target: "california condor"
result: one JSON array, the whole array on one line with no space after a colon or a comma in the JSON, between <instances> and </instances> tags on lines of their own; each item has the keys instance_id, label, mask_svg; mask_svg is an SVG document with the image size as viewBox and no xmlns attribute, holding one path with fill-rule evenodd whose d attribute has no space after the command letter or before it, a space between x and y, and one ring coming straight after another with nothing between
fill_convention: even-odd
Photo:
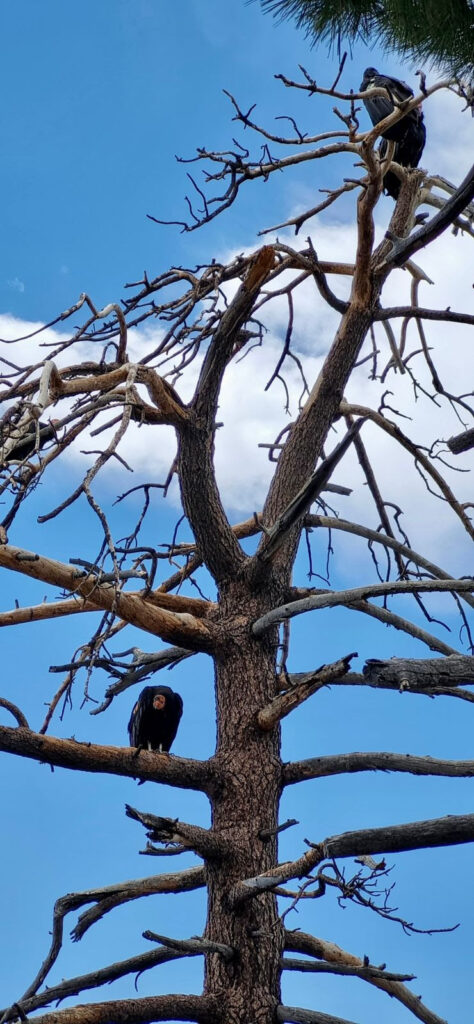
<instances>
[{"instance_id":1,"label":"california condor","mask_svg":"<svg viewBox=\"0 0 474 1024\"><path fill-rule=\"evenodd\" d=\"M396 142L392 160L404 167L417 167L425 145L426 133L421 107L413 109L383 134L379 150L381 157L385 156L387 149L387 140ZM365 70L360 90L364 91L376 88L385 88L389 95L385 97L366 97L363 102L374 126L394 111L395 106L413 97L413 92L407 84L397 79L381 74L375 68L371 67ZM391 170L384 177L384 190L396 200L400 190L400 179Z\"/></svg>"},{"instance_id":2,"label":"california condor","mask_svg":"<svg viewBox=\"0 0 474 1024\"><path fill-rule=\"evenodd\" d=\"M167 686L147 686L142 691L132 711L128 727L131 746L164 752L168 752L175 738L183 708L183 702L180 695Z\"/></svg>"}]
</instances>

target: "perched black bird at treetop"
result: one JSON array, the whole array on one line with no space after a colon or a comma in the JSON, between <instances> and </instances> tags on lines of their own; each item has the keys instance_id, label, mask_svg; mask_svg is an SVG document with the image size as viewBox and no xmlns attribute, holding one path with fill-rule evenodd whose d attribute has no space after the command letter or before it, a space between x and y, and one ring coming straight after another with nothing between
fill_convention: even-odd
<instances>
[{"instance_id":1,"label":"perched black bird at treetop","mask_svg":"<svg viewBox=\"0 0 474 1024\"><path fill-rule=\"evenodd\" d=\"M57 438L56 425L61 421L57 420L52 420L49 422L32 420L28 425L24 434L10 450L5 457L3 447L10 436L1 431L0 434L0 464L12 461L22 461L29 456L35 453L44 446L47 442Z\"/></svg>"},{"instance_id":2,"label":"perched black bird at treetop","mask_svg":"<svg viewBox=\"0 0 474 1024\"><path fill-rule=\"evenodd\" d=\"M379 150L381 157L385 156L387 149L387 140L395 142L393 161L405 167L417 167L425 145L426 133L421 107L413 109L383 134ZM381 74L372 66L365 70L360 87L360 92L377 88L386 88L389 97L367 97L363 102L374 126L395 111L395 105L413 98L414 93L407 84L397 79ZM391 170L384 177L384 190L394 198L398 198L400 187L400 179Z\"/></svg>"},{"instance_id":3,"label":"perched black bird at treetop","mask_svg":"<svg viewBox=\"0 0 474 1024\"><path fill-rule=\"evenodd\" d=\"M180 695L167 686L147 686L142 691L132 711L128 727L131 746L168 753L176 735L183 708L183 702Z\"/></svg>"}]
</instances>

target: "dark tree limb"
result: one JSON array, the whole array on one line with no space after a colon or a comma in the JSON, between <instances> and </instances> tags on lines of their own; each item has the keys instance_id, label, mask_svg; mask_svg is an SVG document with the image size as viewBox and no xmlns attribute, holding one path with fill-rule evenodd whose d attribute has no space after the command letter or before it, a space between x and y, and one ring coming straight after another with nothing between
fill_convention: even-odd
<instances>
[{"instance_id":1,"label":"dark tree limb","mask_svg":"<svg viewBox=\"0 0 474 1024\"><path fill-rule=\"evenodd\" d=\"M474 656L453 654L444 658L418 659L405 659L393 658L387 661L376 659L367 660L361 673L350 672L336 680L337 685L367 685L375 688L395 689L402 693L407 692L433 692L438 688L454 688L464 685L474 685ZM290 674L286 682L286 686L309 685L320 670L311 672Z\"/></svg>"},{"instance_id":2,"label":"dark tree limb","mask_svg":"<svg viewBox=\"0 0 474 1024\"><path fill-rule=\"evenodd\" d=\"M393 242L390 253L385 258L376 268L377 273L394 266L401 266L416 252L440 235L470 203L474 196L474 165L467 174L460 186L445 204L442 209L426 224L407 238L396 238Z\"/></svg>"},{"instance_id":3,"label":"dark tree limb","mask_svg":"<svg viewBox=\"0 0 474 1024\"><path fill-rule=\"evenodd\" d=\"M160 893L178 893L201 887L205 884L204 870L199 867L179 872L149 877L105 887L65 895L56 900L53 913L52 938L50 949L37 974L21 998L21 1003L34 995L47 976L56 961L62 946L63 939L64 919L67 914L90 902L98 901L95 906L81 915L71 934L73 941L77 941L94 922L118 905L145 896Z\"/></svg>"},{"instance_id":4,"label":"dark tree limb","mask_svg":"<svg viewBox=\"0 0 474 1024\"><path fill-rule=\"evenodd\" d=\"M269 891L293 878L300 878L307 875L316 865L329 858L354 857L364 854L403 852L410 850L468 843L474 841L474 814L449 816L406 824L354 831L330 837L317 844L310 844L310 849L297 860L280 864L265 874L241 881L228 896L234 906L248 899Z\"/></svg>"},{"instance_id":5,"label":"dark tree limb","mask_svg":"<svg viewBox=\"0 0 474 1024\"><path fill-rule=\"evenodd\" d=\"M292 1007L281 1005L277 1008L277 1021L281 1024L285 1022L288 1024L354 1024L354 1022L344 1018L337 1017L320 1012L297 1007Z\"/></svg>"},{"instance_id":6,"label":"dark tree limb","mask_svg":"<svg viewBox=\"0 0 474 1024\"><path fill-rule=\"evenodd\" d=\"M331 973L341 975L358 977L368 981L374 979L401 982L409 981L413 980L415 976L411 974L399 974L388 972L383 969L371 965L358 967L349 965L330 963L324 961L318 962L313 962L306 960L300 960L289 958L282 958L281 963L282 970L287 970L305 973Z\"/></svg>"},{"instance_id":7,"label":"dark tree limb","mask_svg":"<svg viewBox=\"0 0 474 1024\"><path fill-rule=\"evenodd\" d=\"M131 1024L148 1024L148 1022L176 1020L181 1021L194 1021L198 1024L219 1024L222 1020L222 1002L214 996L206 996L172 994L166 995L86 1004L36 1017L35 1024Z\"/></svg>"},{"instance_id":8,"label":"dark tree limb","mask_svg":"<svg viewBox=\"0 0 474 1024\"><path fill-rule=\"evenodd\" d=\"M474 540L474 528L463 505L459 502L441 474L437 470L425 453L402 432L399 427L375 410L362 406L347 403L343 400L340 407L341 414L365 415L369 418L386 433L399 443L427 473L438 487L443 497L451 507L462 523L470 537Z\"/></svg>"},{"instance_id":9,"label":"dark tree limb","mask_svg":"<svg viewBox=\"0 0 474 1024\"><path fill-rule=\"evenodd\" d=\"M450 438L447 442L448 447L453 454L458 454L471 449L474 447L474 427Z\"/></svg>"},{"instance_id":10,"label":"dark tree limb","mask_svg":"<svg viewBox=\"0 0 474 1024\"><path fill-rule=\"evenodd\" d=\"M178 893L191 891L205 886L204 868L200 867L193 867L180 872L150 876L130 882L125 882L118 886L110 886L77 895L84 897L83 902L87 902L91 899L97 900L96 905L83 912L80 916L76 925L72 930L71 935L74 941L80 940L87 930L95 923L116 907L128 902L150 895L162 893ZM72 909L76 909L77 904Z\"/></svg>"},{"instance_id":11,"label":"dark tree limb","mask_svg":"<svg viewBox=\"0 0 474 1024\"><path fill-rule=\"evenodd\" d=\"M192 404L191 422L180 429L178 452L179 476L183 506L193 529L200 556L217 582L226 576L234 578L245 557L225 514L216 481L213 461L215 422L218 400L223 374L233 352L239 332L248 320L258 292L275 263L275 253L272 246L264 246L258 252L244 280L230 304L222 315L204 359ZM199 473L200 486L196 487L196 474Z\"/></svg>"},{"instance_id":12,"label":"dark tree limb","mask_svg":"<svg viewBox=\"0 0 474 1024\"><path fill-rule=\"evenodd\" d=\"M349 832L331 837L321 843L325 857L350 857L362 854L389 853L468 843L474 841L474 813L464 815L451 815L436 819L431 819L407 824Z\"/></svg>"},{"instance_id":13,"label":"dark tree limb","mask_svg":"<svg viewBox=\"0 0 474 1024\"><path fill-rule=\"evenodd\" d=\"M222 838L215 835L210 830L173 819L157 816L150 813L139 811L127 804L125 806L127 816L139 822L148 829L147 836L151 841L166 843L177 843L188 848L192 849L202 857L210 858L223 857L229 852L227 846Z\"/></svg>"},{"instance_id":14,"label":"dark tree limb","mask_svg":"<svg viewBox=\"0 0 474 1024\"><path fill-rule=\"evenodd\" d=\"M474 656L456 654L446 658L428 659L404 659L394 658L387 661L376 659L370 659L364 664L363 674L368 684L376 686L395 686L402 691L414 691L428 687L455 687L468 684L474 684Z\"/></svg>"},{"instance_id":15,"label":"dark tree limb","mask_svg":"<svg viewBox=\"0 0 474 1024\"><path fill-rule=\"evenodd\" d=\"M179 952L174 949L160 948L135 956L89 973L65 980L60 983L30 997L24 997L7 1009L0 1010L0 1018L1 1024L18 1019L18 1008L26 1015L40 1008L90 989L109 983L131 973L139 974L156 966L176 959L199 954L191 952Z\"/></svg>"},{"instance_id":16,"label":"dark tree limb","mask_svg":"<svg viewBox=\"0 0 474 1024\"><path fill-rule=\"evenodd\" d=\"M306 512L324 488L338 464L354 440L360 429L364 420L360 419L351 426L344 437L328 457L318 467L280 516L274 526L266 532L257 556L260 561L268 561L280 547L289 531L297 520Z\"/></svg>"},{"instance_id":17,"label":"dark tree limb","mask_svg":"<svg viewBox=\"0 0 474 1024\"><path fill-rule=\"evenodd\" d=\"M2 707L9 711L17 721L19 727L28 729L30 728L27 720L22 711L15 705L11 702L6 699L0 697L0 707Z\"/></svg>"},{"instance_id":18,"label":"dark tree limb","mask_svg":"<svg viewBox=\"0 0 474 1024\"><path fill-rule=\"evenodd\" d=\"M148 940L160 942L166 948L193 955L203 955L209 953L217 953L223 957L226 962L232 961L235 957L235 950L224 944L211 941L200 937L183 940L173 938L166 936L148 930L143 933L143 937Z\"/></svg>"},{"instance_id":19,"label":"dark tree limb","mask_svg":"<svg viewBox=\"0 0 474 1024\"><path fill-rule=\"evenodd\" d=\"M283 780L285 785L290 785L311 779L367 771L402 772L419 776L466 777L474 777L474 760L444 760L430 757L386 752L354 752L319 757L288 763L283 767Z\"/></svg>"},{"instance_id":20,"label":"dark tree limb","mask_svg":"<svg viewBox=\"0 0 474 1024\"><path fill-rule=\"evenodd\" d=\"M259 712L257 720L260 728L265 731L272 729L281 719L287 715L322 686L326 685L348 671L351 659L357 656L356 652L352 653L329 665L324 665L314 672L310 678L306 677L292 688L274 698L274 700Z\"/></svg>"},{"instance_id":21,"label":"dark tree limb","mask_svg":"<svg viewBox=\"0 0 474 1024\"><path fill-rule=\"evenodd\" d=\"M113 774L148 781L162 782L172 786L209 792L213 789L214 772L209 763L182 758L172 755L146 751L137 752L135 748L125 748L105 746L58 738L40 734L24 728L12 728L0 726L0 750L16 754L45 763L74 770Z\"/></svg>"}]
</instances>

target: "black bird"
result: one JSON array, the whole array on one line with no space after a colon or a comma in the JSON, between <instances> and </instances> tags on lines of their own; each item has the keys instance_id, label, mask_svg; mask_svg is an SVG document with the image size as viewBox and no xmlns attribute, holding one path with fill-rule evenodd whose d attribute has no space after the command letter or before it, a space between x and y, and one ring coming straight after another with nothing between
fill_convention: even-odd
<instances>
[{"instance_id":1,"label":"black bird","mask_svg":"<svg viewBox=\"0 0 474 1024\"><path fill-rule=\"evenodd\" d=\"M176 735L183 708L183 702L180 695L167 686L147 686L142 691L132 711L128 727L130 742L131 746L168 753Z\"/></svg>"},{"instance_id":2,"label":"black bird","mask_svg":"<svg viewBox=\"0 0 474 1024\"><path fill-rule=\"evenodd\" d=\"M23 435L5 457L3 453L3 446L10 436L0 432L0 464L12 461L22 461L29 456L35 453L44 446L47 442L57 438L56 425L61 421L57 420L53 420L49 422L41 421L31 421L28 426Z\"/></svg>"},{"instance_id":3,"label":"black bird","mask_svg":"<svg viewBox=\"0 0 474 1024\"><path fill-rule=\"evenodd\" d=\"M416 107L383 134L379 149L381 157L385 156L387 149L387 140L395 142L393 160L405 167L417 167L425 145L426 133L421 107ZM365 91L380 87L387 90L389 97L367 97L363 102L374 126L394 111L395 105L410 99L414 94L408 85L400 80L381 74L372 66L365 70L359 91ZM394 198L398 198L400 187L400 179L391 170L384 177L384 191Z\"/></svg>"}]
</instances>

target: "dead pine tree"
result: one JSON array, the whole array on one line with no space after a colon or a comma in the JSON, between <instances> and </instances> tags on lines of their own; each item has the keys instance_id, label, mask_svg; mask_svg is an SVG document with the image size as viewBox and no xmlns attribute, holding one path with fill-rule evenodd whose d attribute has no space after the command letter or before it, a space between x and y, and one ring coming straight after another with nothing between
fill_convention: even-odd
<instances>
[{"instance_id":1,"label":"dead pine tree","mask_svg":"<svg viewBox=\"0 0 474 1024\"><path fill-rule=\"evenodd\" d=\"M424 1024L441 1023L405 982L409 980L311 933L287 930L283 909L335 887L341 897L393 917L370 893L385 871L384 854L474 841L474 815L447 815L444 806L438 818L312 837L291 862L278 860L278 834L293 822L279 822L279 801L286 786L343 772L388 771L437 776L472 777L474 762L378 751L343 753L282 764L280 720L327 685L400 690L408 703L414 693L472 701L473 665L468 624L474 601L474 579L452 573L441 557L414 550L380 479L372 449L382 437L387 458L399 452L420 471L428 501L440 504L467 539L474 537L464 475L455 494L450 470L435 444L420 444L417 426L386 398L394 380L400 402L414 391L422 403L436 402L438 438L455 432L447 416L454 410L459 431L472 427L472 408L461 372L457 394L444 384L428 334L435 321L461 331L474 317L461 311L419 304L419 289L430 278L415 258L444 233L473 237L474 170L457 186L436 176L436 169L397 170L402 185L385 234L376 243L374 220L391 151L382 162L376 149L380 132L422 100L428 113L432 94L452 81L427 87L378 126L363 131L359 94L321 88L306 74L300 82L282 81L287 88L306 90L316 103L337 102L335 132L312 136L292 124L292 137L278 136L252 121L231 96L237 121L264 141L258 159L242 146L224 154L199 150L195 161L205 167L204 186L196 184L200 213L189 199L189 231L226 210L249 184L311 160L315 168L334 155L345 176L316 206L268 230L268 241L248 254L192 269L176 268L129 286L125 300L99 310L87 294L47 326L63 325L56 345L27 365L12 362L10 345L1 397L7 407L1 423L1 491L4 504L0 565L21 592L22 576L49 586L48 600L1 612L1 627L76 615L83 640L50 701L45 722L37 732L12 700L0 702L17 724L0 726L0 750L62 768L130 777L206 794L212 809L211 828L155 814L160 789L147 787L148 812L127 805L127 814L147 829L150 852L194 851L201 862L196 867L61 897L55 905L51 949L31 985L0 1013L1 1022L17 1020L70 996L180 957L201 956L204 962L203 992L92 1002L34 1016L38 1024L188 1020L211 1024L348 1024L337 1016L282 1004L280 982L284 970L321 970L356 977L396 998ZM88 691L106 670L112 677L97 711L105 712L119 694L172 664L177 686L181 661L203 651L215 664L216 752L208 761L56 738L47 731L62 702L76 693L85 674ZM280 355L272 377L285 387L289 364L301 374L303 396L290 423L267 445L273 473L265 501L240 524L229 521L216 478L214 453L222 383L237 361L266 343L267 316L283 303L288 311ZM153 892L184 894L195 887L207 890L207 923L201 938L147 933L154 949L50 986L45 983L61 949L65 914L84 907L74 932L75 939L115 907ZM73 443L94 451L83 479L41 521L60 516L78 500L97 518L104 538L99 551L84 550L72 565L26 549L19 513L59 457L66 464ZM377 661L366 651L364 672L354 672L342 637L338 659L327 662L322 633L315 661L304 673L290 673L292 617L343 607L392 628L394 655L401 630L425 645L426 658ZM99 501L98 479L106 465L124 466L123 440L138 425L156 447L162 426L174 428L177 446L166 485L152 477L140 487L144 503L125 540L116 539L109 510ZM295 559L306 538L349 534L369 542L373 578L359 578L357 560L349 589L301 586ZM288 242L289 231L354 193L354 259L329 259L308 238L302 246ZM301 289L327 304L335 323L334 337L315 368L293 339ZM158 584L155 574L163 556L154 487L168 488L176 480L192 540L185 545L170 537L164 555L175 564L171 576ZM418 619L434 593L456 607L467 645L457 649ZM346 467L357 466L377 519L374 529L350 515L351 490L331 479L342 458ZM135 648L129 662L111 652L131 625L166 646L149 654ZM403 268L410 294L405 304L385 305L383 288L396 268ZM129 359L129 330L154 323L157 336L137 362ZM192 592L188 581L199 584L201 566L215 582L213 600ZM374 405L356 399L362 366L374 385ZM64 341L65 324L85 311L83 326ZM100 626L83 639L90 612L101 612ZM355 856L361 865L348 883L343 864ZM327 505L327 492L344 503L342 516ZM411 595L409 605L397 606L398 595ZM88 358L76 363L79 341ZM54 409L54 432L44 426ZM242 542L254 536L253 550Z\"/></svg>"}]
</instances>

